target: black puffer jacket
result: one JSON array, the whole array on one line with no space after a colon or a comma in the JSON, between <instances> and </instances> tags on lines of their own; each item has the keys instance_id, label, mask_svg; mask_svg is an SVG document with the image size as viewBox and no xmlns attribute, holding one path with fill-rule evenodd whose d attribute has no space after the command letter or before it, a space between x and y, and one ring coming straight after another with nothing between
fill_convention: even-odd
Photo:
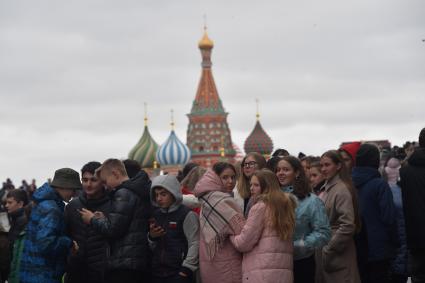
<instances>
[{"instance_id":1,"label":"black puffer jacket","mask_svg":"<svg viewBox=\"0 0 425 283\"><path fill-rule=\"evenodd\" d=\"M105 216L109 216L110 206L111 206L109 197L106 194L102 197L98 199L87 199L85 193L79 197L72 200L65 208L65 220L67 235L73 240L77 242L79 246L79 250L76 256L70 256L68 260L66 282L101 282L105 269L107 245L107 241L105 237L98 233L89 225L85 225L82 220L79 210L85 208L93 212L98 211L102 212Z\"/></svg>"},{"instance_id":2,"label":"black puffer jacket","mask_svg":"<svg viewBox=\"0 0 425 283\"><path fill-rule=\"evenodd\" d=\"M408 165L403 166L400 170L400 184L402 195L403 207L405 220L407 243L408 249L416 249L425 250L425 215L422 210L425 206L425 148L417 148L408 160Z\"/></svg>"},{"instance_id":3,"label":"black puffer jacket","mask_svg":"<svg viewBox=\"0 0 425 283\"><path fill-rule=\"evenodd\" d=\"M9 240L12 248L13 248L13 242L17 239L19 235L25 228L28 222L27 216L25 213L24 208L21 208L16 211L10 214L9 213L10 227L11 225L8 235Z\"/></svg>"},{"instance_id":4,"label":"black puffer jacket","mask_svg":"<svg viewBox=\"0 0 425 283\"><path fill-rule=\"evenodd\" d=\"M104 219L93 218L91 223L96 230L107 237L109 242L108 270L138 270L143 271L147 269L148 259L148 243L147 239L148 227L148 219L150 215L149 191L150 191L151 182L147 174L143 170L132 179L124 182L112 191L110 195L111 201L111 209L108 217Z\"/></svg>"}]
</instances>

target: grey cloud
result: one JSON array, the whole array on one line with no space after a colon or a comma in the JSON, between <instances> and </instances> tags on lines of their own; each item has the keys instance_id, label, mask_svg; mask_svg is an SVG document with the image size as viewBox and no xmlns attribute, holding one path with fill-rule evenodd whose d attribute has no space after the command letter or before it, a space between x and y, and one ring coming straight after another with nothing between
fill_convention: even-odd
<instances>
[{"instance_id":1,"label":"grey cloud","mask_svg":"<svg viewBox=\"0 0 425 283\"><path fill-rule=\"evenodd\" d=\"M201 71L200 67L201 57L196 45L202 34L202 15L207 12L209 34L216 44L213 53L213 71L219 93L229 116L233 140L240 148L255 124L255 98L260 98L261 122L277 146L288 148L293 153L300 151L316 154L338 146L341 141L356 139L389 139L396 144L415 139L425 120L423 112L425 84L425 44L421 41L424 37L425 18L421 15L425 5L422 0L402 1L300 1L292 3L279 1L178 1L78 1L60 2L44 0L38 1L1 1L0 6L0 153L1 180L9 176L17 180L34 176L40 181L51 175L56 167L69 166L78 169L89 160L103 160L109 157L125 157L140 137L143 129L143 102L149 103L149 125L152 135L158 143L163 143L169 134L170 108L175 109L176 131L180 139L186 140L187 115L194 99Z\"/></svg>"}]
</instances>

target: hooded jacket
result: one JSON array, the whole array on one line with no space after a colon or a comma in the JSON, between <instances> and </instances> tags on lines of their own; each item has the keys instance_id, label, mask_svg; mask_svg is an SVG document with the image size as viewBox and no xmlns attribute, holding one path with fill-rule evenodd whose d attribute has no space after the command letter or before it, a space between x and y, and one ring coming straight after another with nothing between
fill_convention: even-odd
<instances>
[{"instance_id":1,"label":"hooded jacket","mask_svg":"<svg viewBox=\"0 0 425 283\"><path fill-rule=\"evenodd\" d=\"M425 148L417 148L408 160L408 164L404 166L400 169L400 184L401 188L406 229L407 248L414 250L415 249L425 250L425 214L423 210L425 206Z\"/></svg>"},{"instance_id":2,"label":"hooded jacket","mask_svg":"<svg viewBox=\"0 0 425 283\"><path fill-rule=\"evenodd\" d=\"M110 192L111 206L108 217L104 218L92 218L91 223L96 231L107 237L109 244L107 249L108 265L108 270L146 270L148 262L148 244L147 240L148 226L148 222L150 207L149 191L151 182L147 174L142 170L133 178L124 182Z\"/></svg>"},{"instance_id":3,"label":"hooded jacket","mask_svg":"<svg viewBox=\"0 0 425 283\"><path fill-rule=\"evenodd\" d=\"M217 282L224 283L238 283L242 282L242 256L236 249L229 239L229 235L233 234L239 234L243 227L243 220L242 210L230 194L225 192L224 186L219 177L215 172L209 169L195 186L194 193L200 200L201 204L200 243L199 254L201 279L203 283L213 283ZM224 228L225 231L218 231L221 236L208 241L207 230L209 221L216 227L221 227L218 222L222 219L219 215L226 214L225 221L229 225ZM217 242L217 250L211 259L211 250L216 250L209 245L209 242ZM205 215L210 203L218 213L214 213L212 209L210 215Z\"/></svg>"},{"instance_id":4,"label":"hooded jacket","mask_svg":"<svg viewBox=\"0 0 425 283\"><path fill-rule=\"evenodd\" d=\"M166 232L164 236L157 238L149 238L149 243L150 247L153 252L152 267L152 272L155 277L165 277L176 276L180 271L190 276L197 270L199 263L198 257L199 251L199 222L197 214L189 208L182 204L183 199L179 184L176 178L170 175L157 176L153 181L151 192L151 201L155 209L153 215L155 220L155 224L161 226ZM164 188L174 197L175 201L169 208L161 208L156 201L154 189L158 187Z\"/></svg>"},{"instance_id":5,"label":"hooded jacket","mask_svg":"<svg viewBox=\"0 0 425 283\"><path fill-rule=\"evenodd\" d=\"M110 206L111 206L109 197L105 194L100 199L87 199L86 195L83 194L77 198L75 198L65 207L65 219L67 235L77 242L80 247L76 256L70 256L68 260L67 273L67 278L66 282L86 282L85 279L89 282L101 280L103 276L107 259L106 260L107 241L105 237L95 231L91 225L84 225L79 211L83 208L87 209L93 212L98 211L102 212L105 216L109 216Z\"/></svg>"},{"instance_id":6,"label":"hooded jacket","mask_svg":"<svg viewBox=\"0 0 425 283\"><path fill-rule=\"evenodd\" d=\"M35 205L32 210L26 231L26 236L22 253L20 272L20 282L25 283L29 282L40 283L59 283L64 272L66 257L72 245L71 239L65 235L64 212L64 208L65 204L59 194L47 183L46 183L34 193L33 198Z\"/></svg>"},{"instance_id":7,"label":"hooded jacket","mask_svg":"<svg viewBox=\"0 0 425 283\"><path fill-rule=\"evenodd\" d=\"M352 176L354 184L358 191L359 211L367 232L368 262L392 259L394 257L396 249L399 246L396 218L396 213L391 190L387 182L381 176L378 169L370 167L357 167L353 168Z\"/></svg>"}]
</instances>

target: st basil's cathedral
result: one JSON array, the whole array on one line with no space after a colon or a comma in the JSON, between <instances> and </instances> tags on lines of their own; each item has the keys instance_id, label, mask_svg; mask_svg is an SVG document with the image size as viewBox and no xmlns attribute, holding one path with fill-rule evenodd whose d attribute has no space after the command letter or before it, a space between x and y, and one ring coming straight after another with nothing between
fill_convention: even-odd
<instances>
[{"instance_id":1,"label":"st basil's cathedral","mask_svg":"<svg viewBox=\"0 0 425 283\"><path fill-rule=\"evenodd\" d=\"M160 145L154 140L149 131L147 116L145 112L145 122L143 134L137 143L128 154L128 158L138 161L143 169L152 175L158 175L162 171L175 174L189 162L193 162L208 168L217 162L222 161L233 163L240 162L244 155L232 140L230 127L227 120L228 112L226 112L217 90L212 72L211 54L215 43L209 38L205 28L204 34L198 45L202 56L201 71L201 76L191 110L187 115L189 119L186 144L181 141L175 131L173 117L171 123L171 131L166 141ZM245 141L244 146L245 153L256 152L268 157L273 150L273 142L260 123L257 109L257 120L254 128Z\"/></svg>"}]
</instances>

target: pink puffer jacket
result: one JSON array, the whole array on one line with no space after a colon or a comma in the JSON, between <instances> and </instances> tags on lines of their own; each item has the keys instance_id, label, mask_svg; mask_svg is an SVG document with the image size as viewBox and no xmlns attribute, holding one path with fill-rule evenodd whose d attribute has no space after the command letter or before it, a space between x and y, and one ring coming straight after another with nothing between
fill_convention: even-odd
<instances>
[{"instance_id":1,"label":"pink puffer jacket","mask_svg":"<svg viewBox=\"0 0 425 283\"><path fill-rule=\"evenodd\" d=\"M242 257L241 253L236 250L228 238L225 241L219 252L215 254L214 260L210 261L207 256L206 251L205 243L201 236L200 241L199 253L200 269L202 283L238 283L242 282L242 278L241 267Z\"/></svg>"},{"instance_id":2,"label":"pink puffer jacket","mask_svg":"<svg viewBox=\"0 0 425 283\"><path fill-rule=\"evenodd\" d=\"M293 248L292 239L285 241L280 240L275 231L271 229L266 218L267 207L264 203L260 201L252 207L249 213L247 221L241 233L237 236L231 236L230 239L236 248L240 251L244 253L242 264L242 282L247 283L256 283L260 282L267 283L293 283Z\"/></svg>"}]
</instances>

